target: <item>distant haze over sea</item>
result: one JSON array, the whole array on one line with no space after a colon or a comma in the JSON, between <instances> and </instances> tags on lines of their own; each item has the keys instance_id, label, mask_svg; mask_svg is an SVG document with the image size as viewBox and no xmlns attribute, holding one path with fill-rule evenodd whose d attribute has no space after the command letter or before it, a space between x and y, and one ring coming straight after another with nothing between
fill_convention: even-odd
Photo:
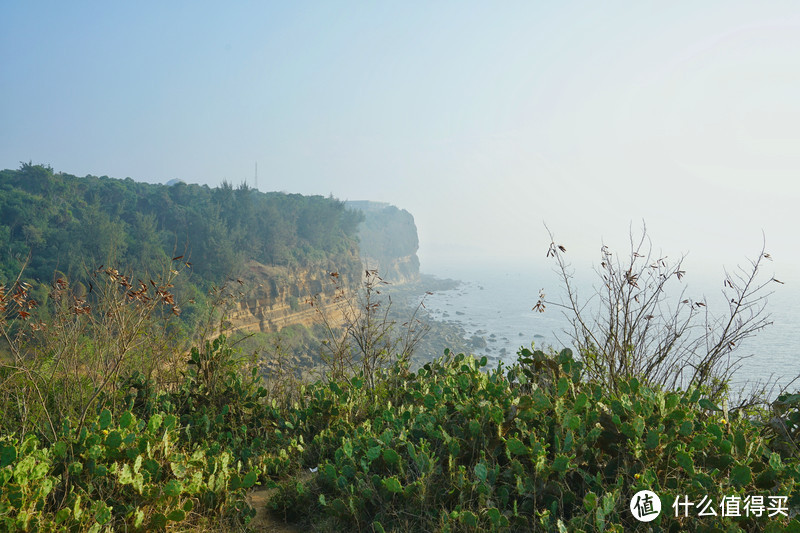
<instances>
[{"instance_id":1,"label":"distant haze over sea","mask_svg":"<svg viewBox=\"0 0 800 533\"><path fill-rule=\"evenodd\" d=\"M509 263L492 265L488 260L480 264L438 265L434 272L423 267L425 273L462 280L462 285L455 290L436 292L425 299L425 306L434 318L452 322L464 328L469 336L477 335L486 339L486 348L473 350L476 355L487 355L495 364L501 360L511 364L515 359L517 350L534 342L537 348L561 348L569 345L569 337L564 331L569 325L562 309L550 304L544 313L533 311L540 289L544 289L548 300L561 301L563 290L553 266L543 261L536 266ZM734 379L734 389L748 380L766 380L773 376L784 385L800 373L800 357L797 353L796 325L800 322L800 292L796 284L788 280L786 284L772 283L773 294L768 298L767 312L771 314L772 324L741 345L736 354L749 357ZM720 265L717 277L706 273L694 276L690 270L680 285L687 287L687 295L696 300L705 296L712 311L720 315L725 303L721 296L723 273ZM581 296L589 297L600 278L589 268L575 270ZM768 263L763 274L770 272Z\"/></svg>"}]
</instances>

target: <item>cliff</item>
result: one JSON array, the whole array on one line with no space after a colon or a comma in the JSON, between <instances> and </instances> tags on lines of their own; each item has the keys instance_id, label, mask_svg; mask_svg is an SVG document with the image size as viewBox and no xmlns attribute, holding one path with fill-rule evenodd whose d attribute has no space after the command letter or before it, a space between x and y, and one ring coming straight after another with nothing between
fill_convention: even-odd
<instances>
[{"instance_id":1,"label":"cliff","mask_svg":"<svg viewBox=\"0 0 800 533\"><path fill-rule=\"evenodd\" d=\"M268 266L252 260L247 262L241 276L244 298L239 301L229 316L233 329L255 332L276 332L286 326L300 324L308 327L318 322L320 310L334 321L339 320L341 311L336 304L336 289L342 289L345 295L351 295L359 288L365 269L377 269L381 277L396 286L419 281L418 236L413 217L409 212L385 203L362 201L345 203L347 208L363 213L364 217L358 228L358 251L354 247L323 262L298 266ZM332 283L330 273L338 272L338 286ZM316 298L314 307L308 304L312 298Z\"/></svg>"},{"instance_id":2,"label":"cliff","mask_svg":"<svg viewBox=\"0 0 800 533\"><path fill-rule=\"evenodd\" d=\"M348 208L363 212L364 218L358 228L359 247L363 264L366 269L377 269L382 278L393 284L401 284L418 282L420 278L417 252L419 245L417 230L413 216L408 212L386 203L367 201L349 201L345 203Z\"/></svg>"},{"instance_id":3,"label":"cliff","mask_svg":"<svg viewBox=\"0 0 800 533\"><path fill-rule=\"evenodd\" d=\"M353 253L348 257L339 257L340 265L335 265L331 262L300 267L268 266L251 260L246 263L244 272L240 277L244 295L229 314L229 320L233 329L254 332L275 332L289 325L301 325L309 327L318 322L319 311L323 311L334 321L339 320L340 310L336 304L338 294L351 294L357 287L360 281L360 266L357 255Z\"/></svg>"},{"instance_id":4,"label":"cliff","mask_svg":"<svg viewBox=\"0 0 800 533\"><path fill-rule=\"evenodd\" d=\"M93 176L80 177L53 171L52 167L25 163L17 170L0 170L0 243L0 283L20 275L20 258L30 257L24 268L24 279L36 285L40 301L46 299L54 271L85 286L89 281L86 268L107 263L141 275L184 263L193 275L180 278L176 291L183 310L180 319L189 332L198 326L207 303L204 293L233 274L242 281L231 318L235 328L271 333L291 324L313 325L317 313L307 302L317 295L320 307L333 310L334 285L330 283L330 272L338 272L339 287L351 295L360 286L365 268L378 270L387 281L400 284L419 279L418 242L413 216L388 204L357 202L348 205L331 197L278 193L262 193L243 184L235 188L227 181L215 189L174 179L163 185ZM185 243L176 251L175 243Z\"/></svg>"}]
</instances>

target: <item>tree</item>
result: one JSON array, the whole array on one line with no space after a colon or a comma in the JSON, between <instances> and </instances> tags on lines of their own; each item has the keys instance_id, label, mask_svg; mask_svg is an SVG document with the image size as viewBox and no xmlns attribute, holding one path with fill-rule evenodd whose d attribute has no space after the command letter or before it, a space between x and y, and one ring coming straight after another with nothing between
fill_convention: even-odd
<instances>
[{"instance_id":1,"label":"tree","mask_svg":"<svg viewBox=\"0 0 800 533\"><path fill-rule=\"evenodd\" d=\"M32 194L42 195L46 193L53 179L53 170L50 166L34 165L30 162L26 163L22 162L18 174L19 186L23 189Z\"/></svg>"}]
</instances>

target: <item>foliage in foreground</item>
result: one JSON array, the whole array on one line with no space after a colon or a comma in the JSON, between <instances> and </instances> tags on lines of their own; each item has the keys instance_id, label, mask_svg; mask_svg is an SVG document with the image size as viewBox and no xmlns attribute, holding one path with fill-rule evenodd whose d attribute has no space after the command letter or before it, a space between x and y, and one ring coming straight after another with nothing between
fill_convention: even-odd
<instances>
[{"instance_id":1,"label":"foliage in foreground","mask_svg":"<svg viewBox=\"0 0 800 533\"><path fill-rule=\"evenodd\" d=\"M287 426L309 443L296 457L302 466L319 468L312 479L285 478L270 506L291 518L320 522L329 530L488 531L624 531L639 525L627 508L632 496L641 489L652 489L662 498L663 512L651 525L657 531L705 531L720 527L727 531L798 530L800 523L786 516L699 518L695 516L676 518L671 506L679 496L698 503L705 495L719 504L724 496L788 496L788 508L797 509L800 466L795 453L777 451L768 429L743 416L728 421L698 388L685 393L655 391L632 379L620 383L620 391L612 394L601 384L583 381L581 367L568 350L552 358L539 351L522 350L517 366L485 372L486 359L447 355L412 374L398 364L384 376L381 386L372 394L361 379L310 386L304 404L288 413ZM784 403L798 400L786 397Z\"/></svg>"},{"instance_id":2,"label":"foliage in foreground","mask_svg":"<svg viewBox=\"0 0 800 533\"><path fill-rule=\"evenodd\" d=\"M126 378L130 391L119 414L104 409L88 423L76 425L64 418L57 440L47 446L34 434L0 436L0 531L146 531L163 529L169 526L223 528L227 530L241 526L253 514L244 500L245 490L256 484L257 472L247 466L251 447L261 442L254 434L248 435L247 424L255 424L256 401L265 394L254 374L248 380L230 366L230 352L223 337L205 345L204 351L192 350L183 386L174 392L151 395L149 384L138 374Z\"/></svg>"},{"instance_id":3,"label":"foliage in foreground","mask_svg":"<svg viewBox=\"0 0 800 533\"><path fill-rule=\"evenodd\" d=\"M601 384L583 379L582 365L567 350L552 356L539 351L522 350L517 365L486 371L486 360L448 353L413 373L401 362L379 372L371 389L363 376L302 385L290 405L269 394L257 373L245 374L223 337L191 352L182 387L155 394L140 377L129 377L129 394L119 413L104 409L79 429L63 420L58 440L47 445L33 434L0 436L0 529L12 531L123 531L208 529L244 530L253 510L245 503L245 491L258 484L277 488L268 504L275 515L321 530L430 531L621 531L638 526L627 507L636 491L650 488L662 498L662 515L650 524L654 531L800 531L799 521L788 517L676 517L671 505L679 495L697 503L706 495L718 504L724 496L786 496L788 510L798 509L800 462L791 439L798 431L800 396L782 396L770 424L762 425L757 418L724 414L699 390L673 392L653 390L630 378L613 393Z\"/></svg>"}]
</instances>

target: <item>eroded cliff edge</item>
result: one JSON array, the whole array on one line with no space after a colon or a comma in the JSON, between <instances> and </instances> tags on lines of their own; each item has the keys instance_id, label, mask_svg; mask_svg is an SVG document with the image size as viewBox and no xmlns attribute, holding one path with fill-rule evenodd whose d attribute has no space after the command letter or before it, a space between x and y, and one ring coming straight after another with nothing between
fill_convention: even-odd
<instances>
[{"instance_id":1,"label":"eroded cliff edge","mask_svg":"<svg viewBox=\"0 0 800 533\"><path fill-rule=\"evenodd\" d=\"M365 216L358 229L358 246L334 258L309 264L296 266L270 266L251 260L246 262L240 277L243 297L238 300L229 315L232 329L241 331L271 333L276 332L287 326L298 325L310 327L319 320L319 313L323 312L334 322L342 319L340 306L335 305L337 294L341 297L351 297L361 284L365 270L377 269L383 279L395 286L413 284L420 280L417 230L413 217L409 212L385 203L364 201L346 203L347 208L362 212ZM315 306L309 305L313 298Z\"/></svg>"},{"instance_id":2,"label":"eroded cliff edge","mask_svg":"<svg viewBox=\"0 0 800 533\"><path fill-rule=\"evenodd\" d=\"M348 208L358 210L365 215L358 229L359 247L362 262L366 269L376 269L382 278L395 285L414 283L420 281L419 260L417 254L419 243L417 229L412 214L387 203L368 201L349 201L344 203Z\"/></svg>"}]
</instances>

